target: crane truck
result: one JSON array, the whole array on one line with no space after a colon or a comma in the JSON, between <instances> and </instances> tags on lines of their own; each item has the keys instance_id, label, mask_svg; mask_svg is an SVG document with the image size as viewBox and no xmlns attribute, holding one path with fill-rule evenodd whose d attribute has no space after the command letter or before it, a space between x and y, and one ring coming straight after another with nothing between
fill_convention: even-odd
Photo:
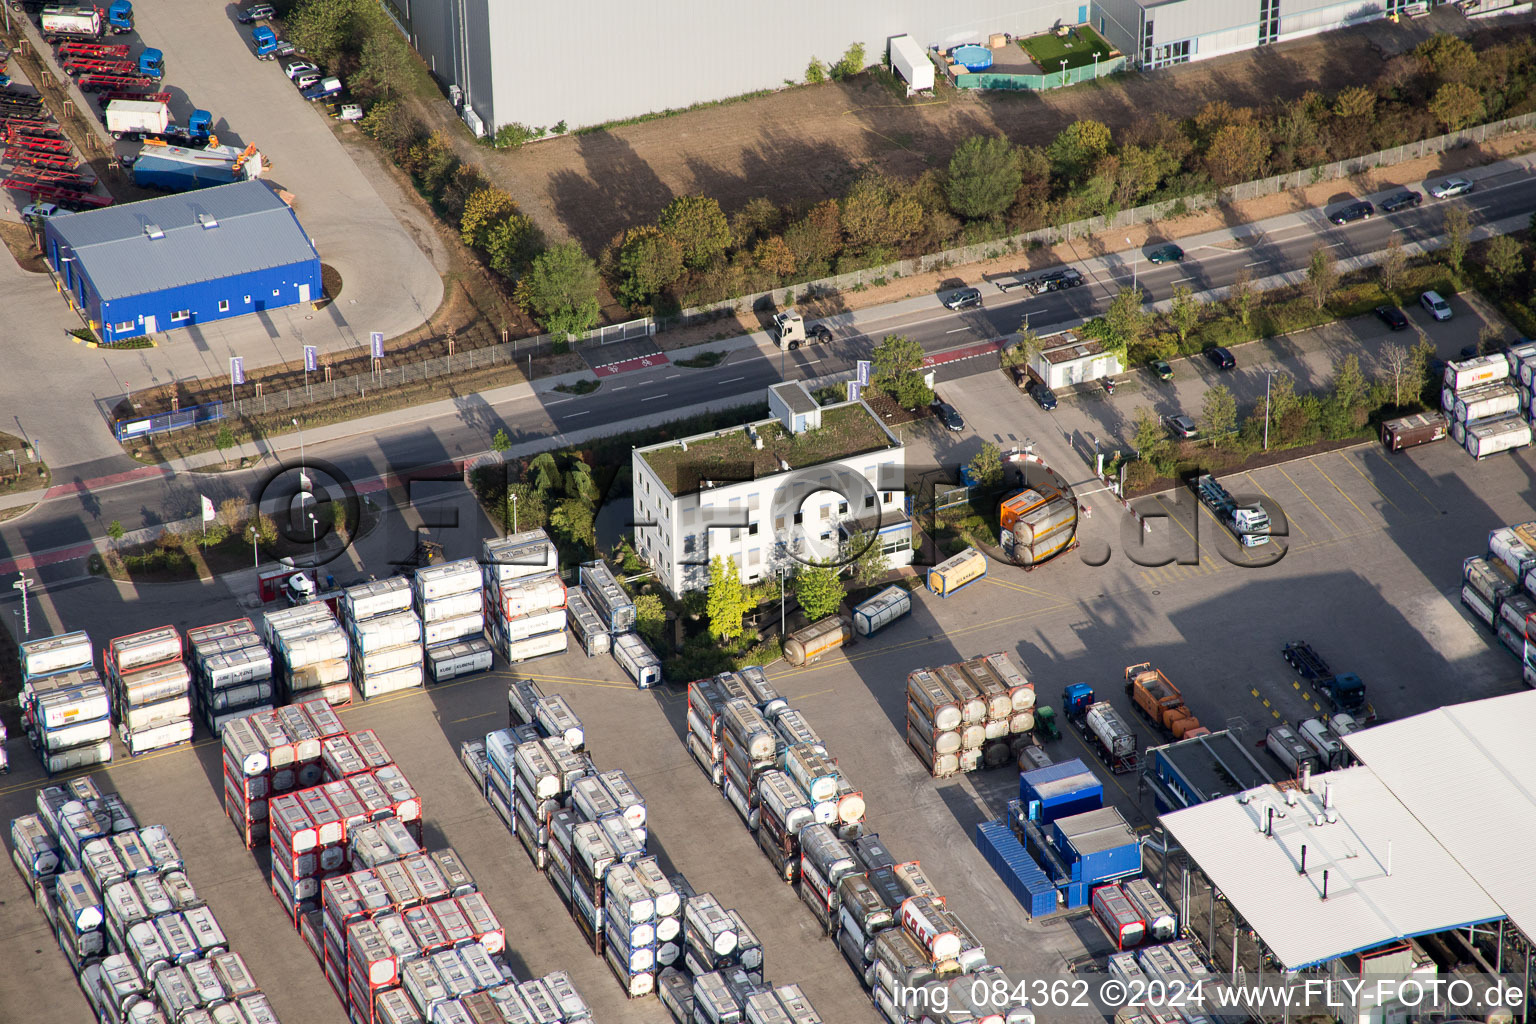
<instances>
[{"instance_id":1,"label":"crane truck","mask_svg":"<svg viewBox=\"0 0 1536 1024\"><path fill-rule=\"evenodd\" d=\"M43 37L50 45L66 41L94 42L106 34L124 34L134 29L133 9L130 0L116 0L105 10L92 6L45 6L24 2L19 5L12 0L12 7L30 10L41 6L40 29Z\"/></svg>"},{"instance_id":2,"label":"crane truck","mask_svg":"<svg viewBox=\"0 0 1536 1024\"><path fill-rule=\"evenodd\" d=\"M1267 512L1259 502L1240 503L1208 473L1198 475L1195 481L1195 490L1200 502L1206 506L1217 520L1246 548L1269 543L1270 521Z\"/></svg>"},{"instance_id":3,"label":"crane truck","mask_svg":"<svg viewBox=\"0 0 1536 1024\"><path fill-rule=\"evenodd\" d=\"M1162 732L1177 741L1209 734L1209 730L1202 726L1186 705L1179 690L1164 674L1149 663L1141 663L1125 668L1126 692L1140 712Z\"/></svg>"},{"instance_id":4,"label":"crane truck","mask_svg":"<svg viewBox=\"0 0 1536 1024\"><path fill-rule=\"evenodd\" d=\"M169 143L200 146L209 142L212 123L211 113L195 109L185 125L177 125L172 119L168 104L163 101L146 100L114 99L107 102L104 111L107 131L117 140L156 140Z\"/></svg>"},{"instance_id":5,"label":"crane truck","mask_svg":"<svg viewBox=\"0 0 1536 1024\"><path fill-rule=\"evenodd\" d=\"M1306 642L1287 642L1282 649L1282 655L1302 681L1321 694L1336 711L1367 724L1376 721L1376 712L1368 701L1364 681L1355 673L1334 673L1324 659Z\"/></svg>"},{"instance_id":6,"label":"crane truck","mask_svg":"<svg viewBox=\"0 0 1536 1024\"><path fill-rule=\"evenodd\" d=\"M1062 696L1063 713L1115 775L1134 771L1138 766L1137 738L1134 731L1108 701L1096 701L1093 689L1083 682L1065 687Z\"/></svg>"}]
</instances>

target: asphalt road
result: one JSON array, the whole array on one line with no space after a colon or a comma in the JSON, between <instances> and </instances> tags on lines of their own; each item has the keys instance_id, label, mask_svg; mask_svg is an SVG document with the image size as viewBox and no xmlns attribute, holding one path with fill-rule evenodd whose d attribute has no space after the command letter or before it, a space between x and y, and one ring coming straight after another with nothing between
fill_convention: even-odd
<instances>
[{"instance_id":1,"label":"asphalt road","mask_svg":"<svg viewBox=\"0 0 1536 1024\"><path fill-rule=\"evenodd\" d=\"M309 458L327 460L351 479L362 480L481 452L497 425L517 444L572 431L614 426L702 401L758 401L766 387L783 379L811 379L846 373L887 333L902 333L917 340L928 353L941 353L1016 332L1026 317L1038 332L1069 326L1098 313L1117 290L1134 282L1146 291L1149 303L1167 299L1181 283L1199 291L1227 286L1242 269L1259 278L1303 268L1318 242L1332 247L1340 259L1381 250L1395 233L1404 243L1429 241L1440 233L1445 211L1452 202L1467 208L1474 226L1536 212L1536 180L1523 172L1512 171L1479 179L1477 192L1459 200L1426 200L1419 208L1338 227L1326 221L1325 210L1309 210L1281 222L1284 226L1244 225L1236 242L1188 245L1184 261L1156 267L1133 252L1109 258L1107 270L1091 272L1085 287L1038 296L983 283L984 307L955 313L942 308L936 295L931 305L882 319L834 317L832 343L774 356L743 348L712 369L686 370L669 363L607 378L599 392L581 398L549 394L502 409L474 409L472 396L464 410L440 420L411 423L387 434L308 446ZM249 472L142 479L50 499L19 520L0 528L0 559L88 543L116 519L129 530L150 528L196 514L200 493L214 499L254 496L271 470L261 466ZM938 383L954 382L994 366L990 359L970 358L937 367ZM39 570L42 580L79 575L78 566ZM55 476L59 483L73 479L67 470Z\"/></svg>"}]
</instances>

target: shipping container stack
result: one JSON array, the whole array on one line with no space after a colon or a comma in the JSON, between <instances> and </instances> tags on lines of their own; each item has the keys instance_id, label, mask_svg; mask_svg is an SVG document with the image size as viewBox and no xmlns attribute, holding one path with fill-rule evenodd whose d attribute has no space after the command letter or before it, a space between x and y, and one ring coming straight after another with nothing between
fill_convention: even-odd
<instances>
[{"instance_id":1,"label":"shipping container stack","mask_svg":"<svg viewBox=\"0 0 1536 1024\"><path fill-rule=\"evenodd\" d=\"M960 663L913 671L907 679L907 744L936 779L962 772L1017 764L1025 749L1033 745L1031 734L1034 727L1034 689L1010 656L1000 651Z\"/></svg>"},{"instance_id":2,"label":"shipping container stack","mask_svg":"<svg viewBox=\"0 0 1536 1024\"><path fill-rule=\"evenodd\" d=\"M422 621L413 608L413 589L409 580L398 576L356 585L345 590L339 602L341 617L350 641L352 675L358 695L365 700L385 694L422 686L423 679Z\"/></svg>"},{"instance_id":3,"label":"shipping container stack","mask_svg":"<svg viewBox=\"0 0 1536 1024\"><path fill-rule=\"evenodd\" d=\"M192 885L175 842L162 825L139 826L117 793L102 793L92 778L79 778L64 787L48 786L36 791L36 812L11 821L11 856L73 970L97 1020L111 1024L159 1024L170 1021L216 1021L222 1024L277 1024L277 1018L239 953L231 951L221 926Z\"/></svg>"},{"instance_id":4,"label":"shipping container stack","mask_svg":"<svg viewBox=\"0 0 1536 1024\"><path fill-rule=\"evenodd\" d=\"M495 651L512 664L549 654L565 652L570 641L566 625L566 588L559 575L556 549L543 530L537 530L485 541L482 548L485 636Z\"/></svg>"},{"instance_id":5,"label":"shipping container stack","mask_svg":"<svg viewBox=\"0 0 1536 1024\"><path fill-rule=\"evenodd\" d=\"M928 880L917 862L897 862L878 837L864 833L864 797L846 778L802 714L780 697L760 668L749 668L689 684L687 748L712 782L720 788L786 882L795 885L823 931L836 942L886 1019L901 1024L918 1019L923 1008L906 997L908 988L961 983L951 992L990 991L992 981L1006 981L999 969L989 966L984 948ZM964 686L967 700L975 702L978 761L985 757L987 722L1008 723L1027 713L1032 728L1033 691L1019 670L1003 655L989 655L952 668L952 683L938 683L932 703L954 711L941 717L940 732L958 732L966 726L966 709L948 686ZM1032 1019L1023 1006L1007 1011L989 1009L1011 1023ZM669 975L659 981L664 992L683 992L682 984ZM1010 733L999 730L998 740L1011 755ZM955 995L955 1006L965 1006L964 995Z\"/></svg>"},{"instance_id":6,"label":"shipping container stack","mask_svg":"<svg viewBox=\"0 0 1536 1024\"><path fill-rule=\"evenodd\" d=\"M250 619L243 618L187 630L187 635L196 709L215 736L219 736L227 722L258 712L273 710L276 695L272 655Z\"/></svg>"},{"instance_id":7,"label":"shipping container stack","mask_svg":"<svg viewBox=\"0 0 1536 1024\"><path fill-rule=\"evenodd\" d=\"M608 650L639 689L651 688L662 683L661 661L635 630L637 615L636 606L606 562L598 560L581 564L579 572L580 590L583 600L572 619L589 657Z\"/></svg>"},{"instance_id":8,"label":"shipping container stack","mask_svg":"<svg viewBox=\"0 0 1536 1024\"><path fill-rule=\"evenodd\" d=\"M1536 343L1523 342L1506 352L1448 363L1444 370L1441 396L1442 406L1449 419L1451 438L1477 460L1527 446L1533 441L1532 380L1536 373Z\"/></svg>"},{"instance_id":9,"label":"shipping container stack","mask_svg":"<svg viewBox=\"0 0 1536 1024\"><path fill-rule=\"evenodd\" d=\"M492 666L491 647L483 637L485 623L481 566L474 559L464 559L440 565L418 568L414 576L415 610L421 621L426 673L434 682L442 682L488 669Z\"/></svg>"},{"instance_id":10,"label":"shipping container stack","mask_svg":"<svg viewBox=\"0 0 1536 1024\"><path fill-rule=\"evenodd\" d=\"M103 653L103 673L108 682L119 736L131 756L190 742L193 734L191 674L184 660L183 638L175 627L169 625L110 640Z\"/></svg>"},{"instance_id":11,"label":"shipping container stack","mask_svg":"<svg viewBox=\"0 0 1536 1024\"><path fill-rule=\"evenodd\" d=\"M334 706L348 705L352 699L349 657L350 647L346 633L325 602L311 602L264 613L263 636L274 657L274 669L279 684L278 703L294 703L319 698Z\"/></svg>"},{"instance_id":12,"label":"shipping container stack","mask_svg":"<svg viewBox=\"0 0 1536 1024\"><path fill-rule=\"evenodd\" d=\"M1490 531L1486 553L1464 559L1461 601L1484 627L1495 633L1500 642L1521 661L1523 677L1527 685L1536 687L1536 623L1531 619L1536 613L1536 521L1499 527Z\"/></svg>"},{"instance_id":13,"label":"shipping container stack","mask_svg":"<svg viewBox=\"0 0 1536 1024\"><path fill-rule=\"evenodd\" d=\"M610 652L612 648L612 638L605 623L582 591L578 589L575 593L568 594L567 613L569 626L577 642L589 658Z\"/></svg>"},{"instance_id":14,"label":"shipping container stack","mask_svg":"<svg viewBox=\"0 0 1536 1024\"><path fill-rule=\"evenodd\" d=\"M89 635L81 631L23 642L20 646L20 661L23 683L20 698L23 726L48 775L112 761L112 718L109 691L94 668L94 652Z\"/></svg>"}]
</instances>

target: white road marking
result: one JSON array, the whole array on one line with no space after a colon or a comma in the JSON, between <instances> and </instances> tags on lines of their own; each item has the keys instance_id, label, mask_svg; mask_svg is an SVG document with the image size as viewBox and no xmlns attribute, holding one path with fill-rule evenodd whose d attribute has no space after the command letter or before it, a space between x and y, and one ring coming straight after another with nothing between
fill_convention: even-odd
<instances>
[{"instance_id":1,"label":"white road marking","mask_svg":"<svg viewBox=\"0 0 1536 1024\"><path fill-rule=\"evenodd\" d=\"M582 411L575 412L566 415L571 418L588 415L591 410L586 410Z\"/></svg>"},{"instance_id":2,"label":"white road marking","mask_svg":"<svg viewBox=\"0 0 1536 1024\"><path fill-rule=\"evenodd\" d=\"M957 328L958 329L951 330L944 332L947 334L951 334L964 332L970 330L967 327Z\"/></svg>"},{"instance_id":3,"label":"white road marking","mask_svg":"<svg viewBox=\"0 0 1536 1024\"><path fill-rule=\"evenodd\" d=\"M644 397L640 400L645 401L649 401L658 399L666 396L666 393L656 395Z\"/></svg>"},{"instance_id":4,"label":"white road marking","mask_svg":"<svg viewBox=\"0 0 1536 1024\"><path fill-rule=\"evenodd\" d=\"M680 374L673 374L663 379L673 379L682 375Z\"/></svg>"},{"instance_id":5,"label":"white road marking","mask_svg":"<svg viewBox=\"0 0 1536 1024\"><path fill-rule=\"evenodd\" d=\"M746 378L742 376L720 381L720 384L730 383L740 381Z\"/></svg>"},{"instance_id":6,"label":"white road marking","mask_svg":"<svg viewBox=\"0 0 1536 1024\"><path fill-rule=\"evenodd\" d=\"M614 391L627 389L626 388L629 386L625 385L624 386L620 386L610 389Z\"/></svg>"},{"instance_id":7,"label":"white road marking","mask_svg":"<svg viewBox=\"0 0 1536 1024\"><path fill-rule=\"evenodd\" d=\"M562 404L573 401L575 399L567 398L563 399L546 403L548 406L552 406Z\"/></svg>"},{"instance_id":8,"label":"white road marking","mask_svg":"<svg viewBox=\"0 0 1536 1024\"><path fill-rule=\"evenodd\" d=\"M1258 261L1245 264L1246 267L1251 267L1262 266L1272 261L1269 260L1262 260Z\"/></svg>"}]
</instances>

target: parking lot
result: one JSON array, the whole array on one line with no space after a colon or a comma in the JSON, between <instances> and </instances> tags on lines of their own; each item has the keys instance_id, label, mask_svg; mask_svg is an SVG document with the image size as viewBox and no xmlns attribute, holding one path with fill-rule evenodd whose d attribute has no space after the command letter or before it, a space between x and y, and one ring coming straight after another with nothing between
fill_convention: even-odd
<instances>
[{"instance_id":1,"label":"parking lot","mask_svg":"<svg viewBox=\"0 0 1536 1024\"><path fill-rule=\"evenodd\" d=\"M1108 948L1083 912L1031 922L974 849L974 825L1000 814L1017 791L1016 772L1000 770L939 782L928 777L904 744L904 682L910 670L1004 649L1024 662L1043 703L1058 704L1062 686L1086 681L1133 722L1143 747L1158 741L1121 693L1124 666L1149 659L1182 688L1193 711L1212 728L1233 727L1255 745L1276 715L1292 720L1314 714L1278 653L1284 641L1307 640L1340 671L1358 671L1383 719L1519 688L1519 664L1463 613L1457 600L1461 559L1482 550L1490 527L1527 518L1536 459L1529 450L1478 463L1447 441L1391 457L1368 445L1237 475L1226 481L1234 491L1259 497L1288 525L1284 558L1265 568L1231 565L1239 550L1207 515L1166 495L1139 503L1147 513L1164 509L1137 556L1143 564L1172 556L1190 564L1140 565L1129 556L1141 539L1117 505L1104 502L1083 528L1084 548L1030 574L1005 565L945 601L923 593L911 616L877 636L801 669L772 665L770 675L819 732L869 803L869 824L901 858L917 858L1000 964L1034 977ZM564 693L582 718L599 765L624 768L649 800L655 851L694 884L740 910L765 941L770 978L801 983L828 1021L875 1021L874 1010L834 946L816 934L811 915L776 877L736 816L689 758L682 744L682 689L636 692L613 661L571 653L522 666L550 692ZM475 793L455 756L459 742L504 724L507 671L352 707L342 713L350 728L375 727L423 798L430 846L455 846L507 925L515 963L533 972L567 968L602 1017L660 1023L665 1014L653 1000L628 1005L604 964L584 950L548 885ZM219 808L217 749L204 739L195 747L119 763L102 773L142 817L169 825L187 857L189 872L289 1024L341 1021L340 1007ZM254 612L249 571L213 583L130 587L94 581L66 584L33 597L33 634L85 627L99 644L117 634L170 622L185 627ZM0 950L16 968L0 995L0 1019L83 1022L86 1007L15 874L0 870ZM0 814L24 814L42 778L24 741L11 740L12 772L0 789ZM385 572L404 529L364 538L335 573ZM1153 811L1130 776L1104 774L1108 795L1141 828L1153 824ZM1103 768L1071 731L1049 749L1058 759L1076 756ZM447 537L449 557L470 555L487 524ZM967 433L942 437L950 462L980 440ZM15 600L0 604L0 620L13 623Z\"/></svg>"}]
</instances>

